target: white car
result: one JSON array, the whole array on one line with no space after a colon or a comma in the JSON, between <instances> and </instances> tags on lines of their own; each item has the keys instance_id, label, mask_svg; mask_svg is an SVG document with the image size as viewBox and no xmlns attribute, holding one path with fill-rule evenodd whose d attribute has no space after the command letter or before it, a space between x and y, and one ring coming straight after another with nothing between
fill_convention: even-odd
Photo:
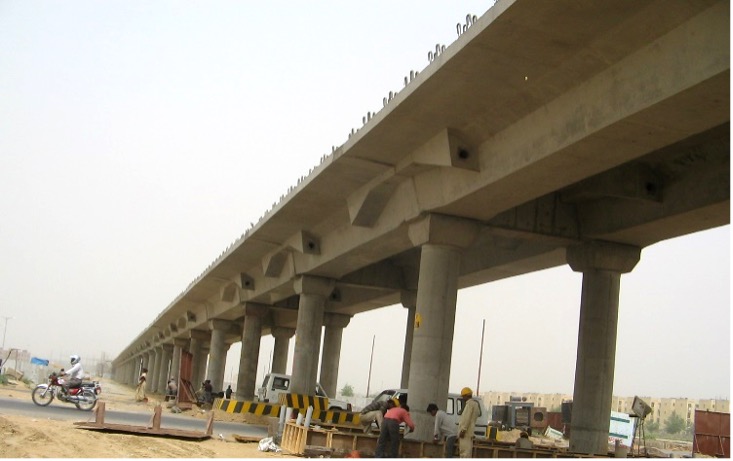
<instances>
[{"instance_id":1,"label":"white car","mask_svg":"<svg viewBox=\"0 0 733 461\"><path fill-rule=\"evenodd\" d=\"M279 395L285 393L289 393L289 388L291 380L291 376L286 374L274 373L268 373L263 380L262 386L257 389L257 395L258 401L265 402L279 402ZM352 411L352 405L348 402L330 398L321 387L320 383L316 383L316 387L314 395L321 397L327 398L329 402L329 410L333 409L337 410Z\"/></svg>"}]
</instances>

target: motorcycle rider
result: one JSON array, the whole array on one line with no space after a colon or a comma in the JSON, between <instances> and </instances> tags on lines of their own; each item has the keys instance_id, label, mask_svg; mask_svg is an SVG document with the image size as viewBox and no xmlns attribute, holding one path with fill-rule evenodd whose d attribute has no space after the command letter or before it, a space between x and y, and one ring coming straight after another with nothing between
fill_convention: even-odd
<instances>
[{"instance_id":1,"label":"motorcycle rider","mask_svg":"<svg viewBox=\"0 0 733 461\"><path fill-rule=\"evenodd\" d=\"M72 366L68 371L61 370L59 376L63 376L68 375L69 377L64 385L66 390L80 387L82 382L82 378L84 373L81 363L81 359L79 355L70 355L70 362Z\"/></svg>"}]
</instances>

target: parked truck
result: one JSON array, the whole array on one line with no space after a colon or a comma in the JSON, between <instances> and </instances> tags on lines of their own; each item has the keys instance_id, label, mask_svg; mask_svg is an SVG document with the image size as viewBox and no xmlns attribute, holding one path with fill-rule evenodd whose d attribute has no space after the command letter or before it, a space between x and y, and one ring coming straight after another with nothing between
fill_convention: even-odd
<instances>
[{"instance_id":1,"label":"parked truck","mask_svg":"<svg viewBox=\"0 0 733 461\"><path fill-rule=\"evenodd\" d=\"M257 400L263 402L279 402L279 398L280 394L289 393L291 379L291 375L276 373L268 373L264 378L262 384L257 390ZM329 402L329 409L333 409L351 411L353 406L348 402L330 398L323 389L320 383L316 383L314 394L316 396L327 398Z\"/></svg>"}]
</instances>

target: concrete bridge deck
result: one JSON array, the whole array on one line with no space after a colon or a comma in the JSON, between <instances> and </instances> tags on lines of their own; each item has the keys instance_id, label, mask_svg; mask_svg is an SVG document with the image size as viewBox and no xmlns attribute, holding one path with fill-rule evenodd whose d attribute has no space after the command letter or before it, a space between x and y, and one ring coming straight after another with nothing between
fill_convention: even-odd
<instances>
[{"instance_id":1,"label":"concrete bridge deck","mask_svg":"<svg viewBox=\"0 0 733 461\"><path fill-rule=\"evenodd\" d=\"M467 287L566 263L564 247L575 242L597 239L644 247L662 240L729 223L729 54L727 5L714 1L675 4L675 9L663 1L582 4L575 2L499 2L452 44L360 130L309 175L160 314L151 325L168 330L189 312L198 318L181 329L197 328L211 318L236 319L242 317L239 301L260 302L282 308L278 318L284 325L295 326L293 277L301 273L336 279L340 300L331 310L351 314L400 302L399 293L416 285L404 273L417 265L418 252L409 235L410 224L429 214L475 222L480 234L463 254L458 286Z\"/></svg>"},{"instance_id":2,"label":"concrete bridge deck","mask_svg":"<svg viewBox=\"0 0 733 461\"><path fill-rule=\"evenodd\" d=\"M568 249L592 242L639 249L666 239L730 223L730 4L723 1L668 2L659 0L602 2L501 0L442 51L342 146L325 158L161 313L115 360L117 367L148 353L151 349L209 331L213 321L234 323L211 350L226 342L255 341L247 331L273 335L278 328L298 329L304 338L303 293L314 290L326 298L320 315L351 316L395 303L419 303L421 270L427 245L449 246L459 253L455 263L455 289L467 287L569 263ZM258 326L247 329L245 318L261 316ZM327 281L317 289L302 281Z\"/></svg>"}]
</instances>

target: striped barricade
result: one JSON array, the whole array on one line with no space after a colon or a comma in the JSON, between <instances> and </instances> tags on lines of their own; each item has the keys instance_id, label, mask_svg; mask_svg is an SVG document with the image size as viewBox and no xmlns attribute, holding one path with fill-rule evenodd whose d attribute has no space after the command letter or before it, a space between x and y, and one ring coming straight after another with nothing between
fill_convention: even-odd
<instances>
[{"instance_id":1,"label":"striped barricade","mask_svg":"<svg viewBox=\"0 0 733 461\"><path fill-rule=\"evenodd\" d=\"M313 418L325 423L332 424L338 424L359 425L360 421L360 413L356 412L350 412L342 410L326 410L328 411L313 412Z\"/></svg>"},{"instance_id":2,"label":"striped barricade","mask_svg":"<svg viewBox=\"0 0 733 461\"><path fill-rule=\"evenodd\" d=\"M280 394L279 399L280 405L292 408L297 411L304 414L308 407L313 407L312 418L326 424L330 424L359 425L359 414L343 410L330 410L328 398L322 397L299 394L287 393L289 394Z\"/></svg>"},{"instance_id":3,"label":"striped barricade","mask_svg":"<svg viewBox=\"0 0 733 461\"><path fill-rule=\"evenodd\" d=\"M294 409L303 410L307 409L309 407L313 407L314 411L327 411L329 403L328 398L316 396L312 396L303 394L284 393L279 395L279 402L281 406L289 407Z\"/></svg>"},{"instance_id":4,"label":"striped barricade","mask_svg":"<svg viewBox=\"0 0 733 461\"><path fill-rule=\"evenodd\" d=\"M212 407L229 413L248 413L260 416L265 416L278 417L280 411L281 405L277 404L260 402L244 401L216 398Z\"/></svg>"}]
</instances>

